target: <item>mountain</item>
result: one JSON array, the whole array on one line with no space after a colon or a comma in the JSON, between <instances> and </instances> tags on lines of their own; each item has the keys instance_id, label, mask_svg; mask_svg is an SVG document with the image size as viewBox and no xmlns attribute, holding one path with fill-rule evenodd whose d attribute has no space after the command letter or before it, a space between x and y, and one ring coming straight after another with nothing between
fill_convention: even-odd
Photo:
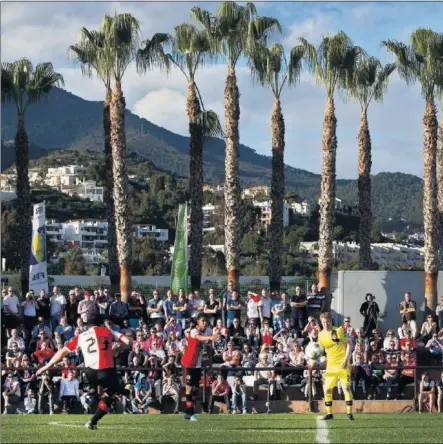
<instances>
[{"instance_id":1,"label":"mountain","mask_svg":"<svg viewBox=\"0 0 443 444\"><path fill-rule=\"evenodd\" d=\"M7 169L14 164L16 159L15 152L14 144L13 140L11 141L5 141L1 140L1 173ZM38 159L45 156L49 154L52 150L45 149L31 143L29 147L28 155L30 159Z\"/></svg>"},{"instance_id":2,"label":"mountain","mask_svg":"<svg viewBox=\"0 0 443 444\"><path fill-rule=\"evenodd\" d=\"M60 89L54 89L44 101L29 108L26 118L26 126L30 143L48 149L68 149L82 151L87 150L101 151L103 147L102 113L103 102L88 101ZM189 169L189 138L175 134L127 111L126 116L127 142L128 149L152 162L159 168L187 177ZM398 173L382 173L373 177L374 197L373 213L375 222L379 224L391 218L402 218L422 225L421 204L422 200L421 179L415 176ZM241 144L240 149L240 175L242 187L270 183L271 171L271 158L257 153L254 149ZM296 190L297 194L313 202L318 198L321 176L304 170L286 166L285 173L287 190ZM204 157L204 180L208 183L222 183L224 179L224 167L225 145L222 139L210 139L205 146ZM4 140L14 139L16 127L16 118L15 109L10 105L2 105L2 136ZM351 180L337 179L337 196L350 202L355 204L357 194L356 181Z\"/></svg>"}]
</instances>

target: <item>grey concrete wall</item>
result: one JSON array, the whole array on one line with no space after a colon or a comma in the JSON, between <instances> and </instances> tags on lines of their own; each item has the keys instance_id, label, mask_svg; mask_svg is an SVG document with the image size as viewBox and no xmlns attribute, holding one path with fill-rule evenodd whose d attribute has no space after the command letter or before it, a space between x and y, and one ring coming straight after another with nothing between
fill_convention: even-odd
<instances>
[{"instance_id":1,"label":"grey concrete wall","mask_svg":"<svg viewBox=\"0 0 443 444\"><path fill-rule=\"evenodd\" d=\"M383 333L388 328L400 327L401 319L398 308L399 303L404 299L404 293L409 290L417 304L417 327L420 328L425 307L424 286L424 273L419 271L341 271L332 275L331 286L333 297L331 307L335 314L335 321L341 323L343 316L350 316L352 325L357 328L363 325L363 318L359 312L361 304L365 301L365 293L372 293L375 297L381 313L385 313L380 320L380 327ZM438 280L438 294L443 296L443 273L440 270Z\"/></svg>"}]
</instances>

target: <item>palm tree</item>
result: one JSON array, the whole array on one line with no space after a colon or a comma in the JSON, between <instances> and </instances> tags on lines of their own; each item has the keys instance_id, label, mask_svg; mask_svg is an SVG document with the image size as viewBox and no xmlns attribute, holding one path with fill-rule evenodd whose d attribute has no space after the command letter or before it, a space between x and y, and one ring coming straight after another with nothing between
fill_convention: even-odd
<instances>
[{"instance_id":1,"label":"palm tree","mask_svg":"<svg viewBox=\"0 0 443 444\"><path fill-rule=\"evenodd\" d=\"M372 227L371 198L371 141L368 120L368 108L372 100L381 102L383 98L383 94L387 86L389 76L395 69L395 64L389 64L382 66L379 60L374 57L362 58L358 63L355 71L346 88L349 95L359 101L361 107L360 126L358 133L358 204L360 221L359 224L359 242L360 246L359 257L359 269L370 269L372 265L371 250L371 231Z\"/></svg>"},{"instance_id":2,"label":"palm tree","mask_svg":"<svg viewBox=\"0 0 443 444\"><path fill-rule=\"evenodd\" d=\"M217 114L212 111L206 111L195 80L196 71L203 64L210 53L210 47L206 32L197 30L195 26L187 24L182 24L176 27L172 42L172 53L167 55L167 59L181 71L188 83L187 96L187 113L189 120L190 146L189 192L190 196L190 234L189 238L191 246L189 264L189 271L191 279L191 289L200 289L201 281L203 234L203 154L204 140L206 136L218 136L223 134ZM139 51L139 59L141 63L145 58L144 48Z\"/></svg>"},{"instance_id":3,"label":"palm tree","mask_svg":"<svg viewBox=\"0 0 443 444\"><path fill-rule=\"evenodd\" d=\"M262 44L254 44L248 52L249 62L253 78L261 84L270 87L274 97L271 119L272 149L271 203L270 245L269 276L271 291L280 291L281 275L281 252L283 241L283 209L285 193L284 180L284 172L285 127L281 104L281 95L286 82L293 84L298 80L301 70L301 64L304 51L302 46L294 47L290 54L289 65L286 59L283 46L279 44L275 44L270 48Z\"/></svg>"},{"instance_id":4,"label":"palm tree","mask_svg":"<svg viewBox=\"0 0 443 444\"><path fill-rule=\"evenodd\" d=\"M113 294L119 292L120 284L120 272L118 260L114 198L113 161L111 143L111 132L110 109L112 93L111 88L112 65L111 52L105 45L107 41L103 30L97 31L91 31L83 27L80 32L80 42L69 47L69 51L71 55L80 65L83 74L90 77L95 73L99 79L101 79L105 88L105 98L103 112L104 144L105 166L106 171L104 200L106 205L108 228L107 234L108 248L109 275Z\"/></svg>"},{"instance_id":5,"label":"palm tree","mask_svg":"<svg viewBox=\"0 0 443 444\"><path fill-rule=\"evenodd\" d=\"M219 7L215 16L197 7L192 8L192 15L204 28L208 36L212 53L224 57L228 70L224 95L225 136L226 143L225 162L225 182L224 186L225 200L225 251L228 279L234 283L234 287L238 288L240 265L239 257L241 242L241 194L239 178L239 166L240 144L239 126L240 112L239 97L240 95L236 75L236 67L239 60L250 46L254 42L266 43L267 37L275 30L281 31L281 27L277 19L266 17L258 17L255 5L249 2L242 6L232 2L222 2Z\"/></svg>"},{"instance_id":6,"label":"palm tree","mask_svg":"<svg viewBox=\"0 0 443 444\"><path fill-rule=\"evenodd\" d=\"M439 269L443 271L443 109L439 128L438 139L438 150L437 154L438 172L437 180L438 198L439 227L439 231L438 231L440 243L439 246Z\"/></svg>"},{"instance_id":7,"label":"palm tree","mask_svg":"<svg viewBox=\"0 0 443 444\"><path fill-rule=\"evenodd\" d=\"M21 281L22 293L25 294L29 288L29 263L32 232L31 223L31 212L30 189L28 171L28 150L29 144L25 126L25 115L30 105L39 102L45 95L49 94L53 87L59 87L64 85L64 80L62 75L54 70L52 63L48 62L38 64L35 69L29 59L23 58L11 63L2 62L1 81L2 102L7 103L13 103L16 108L18 121L15 139L17 182L17 225L19 232L20 244L19 248Z\"/></svg>"},{"instance_id":8,"label":"palm tree","mask_svg":"<svg viewBox=\"0 0 443 444\"><path fill-rule=\"evenodd\" d=\"M437 253L438 246L437 231L437 185L436 181L438 124L435 98L438 88L442 83L443 34L435 32L430 29L419 28L410 36L410 46L394 40L383 41L382 45L395 55L399 74L408 84L418 81L421 85L422 94L425 100L425 111L423 121L424 132L423 149L424 170L423 175L423 197L424 231L425 238L424 244L425 295L428 309L435 309L437 294L437 278L438 274Z\"/></svg>"},{"instance_id":9,"label":"palm tree","mask_svg":"<svg viewBox=\"0 0 443 444\"><path fill-rule=\"evenodd\" d=\"M305 50L305 57L309 67L314 74L318 82L324 85L326 92L326 105L323 125L322 148L322 161L321 198L320 210L318 275L320 288L330 290L330 278L333 262L333 253L332 249L333 243L335 208L336 186L336 161L337 141L336 132L337 120L335 115L334 94L336 89L341 86L352 76L358 59L362 52L361 48L353 45L351 39L341 30L340 32L330 37L323 37L321 45L316 49L303 38L299 39Z\"/></svg>"}]
</instances>

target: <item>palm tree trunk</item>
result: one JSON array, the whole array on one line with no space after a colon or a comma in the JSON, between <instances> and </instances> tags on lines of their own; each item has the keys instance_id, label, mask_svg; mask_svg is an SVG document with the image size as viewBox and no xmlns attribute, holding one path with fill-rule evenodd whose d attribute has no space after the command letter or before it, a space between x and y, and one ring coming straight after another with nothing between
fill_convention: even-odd
<instances>
[{"instance_id":1,"label":"palm tree trunk","mask_svg":"<svg viewBox=\"0 0 443 444\"><path fill-rule=\"evenodd\" d=\"M319 285L320 289L330 290L330 278L333 262L333 237L334 229L336 180L336 157L337 143L336 132L337 120L335 116L335 109L333 96L327 98L324 117L322 143L322 166L320 215L319 234L319 248L318 269Z\"/></svg>"},{"instance_id":2,"label":"palm tree trunk","mask_svg":"<svg viewBox=\"0 0 443 444\"><path fill-rule=\"evenodd\" d=\"M423 156L424 161L423 184L423 203L424 225L424 261L425 283L425 296L427 303L427 307L430 311L435 309L437 297L437 277L438 273L437 260L437 197L436 168L438 125L436 107L433 99L426 100L426 107L423 121L424 127Z\"/></svg>"},{"instance_id":3,"label":"palm tree trunk","mask_svg":"<svg viewBox=\"0 0 443 444\"><path fill-rule=\"evenodd\" d=\"M117 245L118 257L120 268L120 286L122 297L122 301L127 302L129 294L132 288L131 270L132 256L132 229L130 217L128 187L128 179L126 167L126 148L125 125L125 101L121 87L121 81L116 81L112 93L111 110L111 141L113 161L114 191L114 199L116 222Z\"/></svg>"},{"instance_id":4,"label":"palm tree trunk","mask_svg":"<svg viewBox=\"0 0 443 444\"><path fill-rule=\"evenodd\" d=\"M439 225L438 229L439 249L439 269L443 271L443 114L442 117L439 128L438 137L438 149L437 153L438 171L437 181L438 199L438 205Z\"/></svg>"},{"instance_id":5,"label":"palm tree trunk","mask_svg":"<svg viewBox=\"0 0 443 444\"><path fill-rule=\"evenodd\" d=\"M372 216L371 203L371 167L372 163L371 156L371 140L366 109L361 114L360 126L358 134L358 190L359 226L359 242L360 246L359 257L359 269L370 269L372 264L371 253L371 220Z\"/></svg>"},{"instance_id":6,"label":"palm tree trunk","mask_svg":"<svg viewBox=\"0 0 443 444\"><path fill-rule=\"evenodd\" d=\"M189 271L191 279L191 288L199 291L201 284L202 257L203 235L203 166L203 137L201 127L194 122L200 111L200 104L196 92L196 86L194 81L190 81L188 85L187 102L187 112L189 120L190 144L190 175L189 184L190 206L190 236L189 236L191 247L190 252Z\"/></svg>"},{"instance_id":7,"label":"palm tree trunk","mask_svg":"<svg viewBox=\"0 0 443 444\"><path fill-rule=\"evenodd\" d=\"M239 121L240 117L239 94L236 77L235 69L229 66L224 95L224 108L226 141L225 164L225 184L224 188L225 198L225 218L224 222L225 236L225 251L228 281L232 281L235 289L239 289L240 262L239 257L241 241L240 228L241 196L239 178L239 157L240 153L239 138Z\"/></svg>"},{"instance_id":8,"label":"palm tree trunk","mask_svg":"<svg viewBox=\"0 0 443 444\"><path fill-rule=\"evenodd\" d=\"M29 268L30 250L32 233L31 214L30 191L28 168L28 139L25 128L24 115L18 115L17 130L15 138L16 161L17 179L17 209L16 218L19 235L20 274L22 294L25 295L29 288Z\"/></svg>"},{"instance_id":9,"label":"palm tree trunk","mask_svg":"<svg viewBox=\"0 0 443 444\"><path fill-rule=\"evenodd\" d=\"M114 197L113 162L111 140L111 120L110 111L112 96L112 91L107 89L105 99L103 113L104 141L104 148L106 175L105 184L105 191L104 198L106 207L108 226L107 236L108 248L109 274L111 285L111 293L114 295L120 291L120 273L118 261L116 229L115 216Z\"/></svg>"},{"instance_id":10,"label":"palm tree trunk","mask_svg":"<svg viewBox=\"0 0 443 444\"><path fill-rule=\"evenodd\" d=\"M280 100L275 97L271 120L272 144L272 165L271 188L271 213L270 236L270 252L269 273L270 287L271 291L280 291L281 277L281 253L283 241L283 211L285 183L284 159L285 137L285 125Z\"/></svg>"}]
</instances>

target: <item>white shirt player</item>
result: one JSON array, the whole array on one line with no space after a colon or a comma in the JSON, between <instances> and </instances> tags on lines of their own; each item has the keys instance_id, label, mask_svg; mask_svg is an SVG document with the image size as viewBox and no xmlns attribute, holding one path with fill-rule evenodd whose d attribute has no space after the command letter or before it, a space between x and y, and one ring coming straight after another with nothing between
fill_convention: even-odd
<instances>
[{"instance_id":1,"label":"white shirt player","mask_svg":"<svg viewBox=\"0 0 443 444\"><path fill-rule=\"evenodd\" d=\"M122 336L122 334L104 327L100 327L94 326L79 335L72 338L66 345L69 350L73 351L80 347L83 355L85 367L100 370L114 367L114 359L112 345L112 341L119 342Z\"/></svg>"}]
</instances>

